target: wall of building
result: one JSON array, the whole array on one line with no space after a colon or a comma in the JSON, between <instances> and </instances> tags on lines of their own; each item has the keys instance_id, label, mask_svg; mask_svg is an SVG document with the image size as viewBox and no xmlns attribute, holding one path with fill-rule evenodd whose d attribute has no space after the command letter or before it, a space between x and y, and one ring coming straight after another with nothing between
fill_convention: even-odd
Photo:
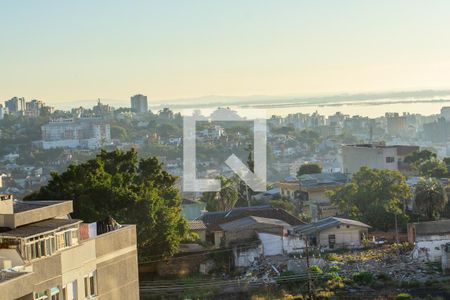
<instances>
[{"instance_id":1,"label":"wall of building","mask_svg":"<svg viewBox=\"0 0 450 300\"><path fill-rule=\"evenodd\" d=\"M97 299L139 299L138 272L136 242L136 228L132 225L128 225L120 229L83 241L78 245L64 250L51 256L33 261L27 266L32 272L13 280L9 280L4 283L0 283L0 296L8 295L8 299L15 299L31 293L47 290L54 287L60 287L77 280L77 292L79 300L85 299L84 286L84 277L93 271L97 273Z\"/></svg>"},{"instance_id":2,"label":"wall of building","mask_svg":"<svg viewBox=\"0 0 450 300\"><path fill-rule=\"evenodd\" d=\"M345 173L352 174L358 171L363 166L367 166L371 168L383 169L398 170L398 164L397 149L394 147L388 147L384 148L380 147L363 147L343 146L342 149L343 171ZM390 163L386 163L386 157L394 157L394 161Z\"/></svg>"},{"instance_id":3,"label":"wall of building","mask_svg":"<svg viewBox=\"0 0 450 300\"><path fill-rule=\"evenodd\" d=\"M338 229L336 225L335 227L326 229L320 232L318 236L319 237L318 242L320 246L327 247L329 246L329 235L335 235L335 248L344 247L356 247L361 246L361 233L364 233L367 238L368 232L367 228L357 226L349 225L340 225Z\"/></svg>"},{"instance_id":4,"label":"wall of building","mask_svg":"<svg viewBox=\"0 0 450 300\"><path fill-rule=\"evenodd\" d=\"M417 235L416 237L415 246L412 252L412 258L422 261L431 261L433 262L440 261L442 256L441 246L447 244L445 243L450 243L450 234L445 235L437 235L421 236Z\"/></svg>"}]
</instances>

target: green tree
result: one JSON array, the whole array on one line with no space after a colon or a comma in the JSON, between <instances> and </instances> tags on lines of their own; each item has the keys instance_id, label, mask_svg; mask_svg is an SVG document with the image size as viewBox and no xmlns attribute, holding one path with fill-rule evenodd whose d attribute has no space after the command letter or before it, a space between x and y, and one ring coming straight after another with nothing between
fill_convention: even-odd
<instances>
[{"instance_id":1,"label":"green tree","mask_svg":"<svg viewBox=\"0 0 450 300\"><path fill-rule=\"evenodd\" d=\"M306 174L317 174L322 172L322 166L318 165L320 164L312 163L307 163L309 164L304 164L301 166L300 167L297 173L297 177L299 177Z\"/></svg>"},{"instance_id":2,"label":"green tree","mask_svg":"<svg viewBox=\"0 0 450 300\"><path fill-rule=\"evenodd\" d=\"M438 220L443 212L448 202L447 194L445 190L443 185L438 180L431 178L420 180L417 185L415 191L415 207L418 213L424 216L429 220Z\"/></svg>"},{"instance_id":3,"label":"green tree","mask_svg":"<svg viewBox=\"0 0 450 300\"><path fill-rule=\"evenodd\" d=\"M424 161L432 159L437 157L435 153L434 153L429 150L425 149L426 150L420 150L412 152L412 153L405 157L404 162L410 164L419 164L423 162Z\"/></svg>"},{"instance_id":4,"label":"green tree","mask_svg":"<svg viewBox=\"0 0 450 300\"><path fill-rule=\"evenodd\" d=\"M418 167L420 175L423 176L437 178L443 178L448 176L448 172L447 165L441 161L435 158L433 158L422 162Z\"/></svg>"},{"instance_id":5,"label":"green tree","mask_svg":"<svg viewBox=\"0 0 450 300\"><path fill-rule=\"evenodd\" d=\"M223 176L218 176L216 179L220 180L221 184L221 189L217 192L205 192L202 196L201 201L206 203L206 209L209 211L225 211L233 208L238 200L238 194L237 185L235 177L228 178Z\"/></svg>"},{"instance_id":6,"label":"green tree","mask_svg":"<svg viewBox=\"0 0 450 300\"><path fill-rule=\"evenodd\" d=\"M107 152L102 150L95 158L78 165L72 165L62 174L53 173L52 178L47 186L43 187L37 192L26 197L27 200L73 200L74 206L73 217L82 219L87 222L97 221L111 216L120 223L136 224L139 251L142 256L151 255L171 256L178 251L179 243L187 235L187 222L182 218L178 191L175 186L176 177L172 176L164 171L158 159L154 157L138 160L137 152L133 150L126 152L119 151Z\"/></svg>"},{"instance_id":7,"label":"green tree","mask_svg":"<svg viewBox=\"0 0 450 300\"><path fill-rule=\"evenodd\" d=\"M403 175L398 171L374 169L363 167L358 172L353 175L351 182L330 193L331 200L340 210L344 214L349 217L359 220L379 229L386 230L393 228L395 225L395 220L398 216L400 223L406 222L406 216L402 210L403 200L411 198L411 193Z\"/></svg>"}]
</instances>

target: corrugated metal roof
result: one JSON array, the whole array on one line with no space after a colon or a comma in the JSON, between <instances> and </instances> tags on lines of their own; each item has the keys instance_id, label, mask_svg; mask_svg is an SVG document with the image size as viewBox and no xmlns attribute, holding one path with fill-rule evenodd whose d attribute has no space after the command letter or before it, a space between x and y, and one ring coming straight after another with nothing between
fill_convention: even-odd
<instances>
[{"instance_id":1,"label":"corrugated metal roof","mask_svg":"<svg viewBox=\"0 0 450 300\"><path fill-rule=\"evenodd\" d=\"M294 231L299 234L306 235L318 232L335 226L342 225L350 225L363 227L368 228L372 227L368 225L359 221L341 218L333 217L329 217L307 225L301 225L294 228Z\"/></svg>"},{"instance_id":2,"label":"corrugated metal roof","mask_svg":"<svg viewBox=\"0 0 450 300\"><path fill-rule=\"evenodd\" d=\"M190 230L206 230L206 227L202 220L194 220L192 221L188 221L188 225Z\"/></svg>"},{"instance_id":3,"label":"corrugated metal roof","mask_svg":"<svg viewBox=\"0 0 450 300\"><path fill-rule=\"evenodd\" d=\"M250 217L246 217L226 223L220 225L220 226L223 230L228 231L234 230L243 229L248 226L256 224L259 224L271 227L277 227L290 228L291 226L287 223L283 221L275 219L265 218L261 217L249 216Z\"/></svg>"}]
</instances>

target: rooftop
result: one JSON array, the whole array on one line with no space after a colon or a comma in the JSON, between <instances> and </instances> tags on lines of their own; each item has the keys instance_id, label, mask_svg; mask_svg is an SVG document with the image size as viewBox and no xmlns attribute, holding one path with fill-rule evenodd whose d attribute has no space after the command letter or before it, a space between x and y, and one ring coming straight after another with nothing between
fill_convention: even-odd
<instances>
[{"instance_id":1,"label":"rooftop","mask_svg":"<svg viewBox=\"0 0 450 300\"><path fill-rule=\"evenodd\" d=\"M13 207L14 213L18 213L28 211L39 208L41 208L61 203L65 202L63 201L23 201L15 200L13 204Z\"/></svg>"},{"instance_id":2,"label":"rooftop","mask_svg":"<svg viewBox=\"0 0 450 300\"><path fill-rule=\"evenodd\" d=\"M258 224L265 225L269 227L277 227L290 228L291 226L287 223L283 221L275 219L261 217L250 216L239 219L226 223L220 225L221 228L226 231L236 230L243 229L247 226Z\"/></svg>"},{"instance_id":3,"label":"rooftop","mask_svg":"<svg viewBox=\"0 0 450 300\"><path fill-rule=\"evenodd\" d=\"M192 221L188 221L188 225L190 230L206 230L206 227L202 220L194 220Z\"/></svg>"},{"instance_id":4,"label":"rooftop","mask_svg":"<svg viewBox=\"0 0 450 300\"><path fill-rule=\"evenodd\" d=\"M211 230L222 230L217 225L223 224L229 222L249 216L259 217L266 218L274 219L283 221L292 226L307 224L286 211L280 208L276 208L268 205L262 205L264 206L244 207L239 207L226 211L210 212L206 212L201 215L198 219L203 221L207 227Z\"/></svg>"},{"instance_id":5,"label":"rooftop","mask_svg":"<svg viewBox=\"0 0 450 300\"><path fill-rule=\"evenodd\" d=\"M24 238L60 229L69 226L83 222L81 220L73 219L51 219L43 221L16 228L8 231L0 232L0 237L15 237Z\"/></svg>"},{"instance_id":6,"label":"rooftop","mask_svg":"<svg viewBox=\"0 0 450 300\"><path fill-rule=\"evenodd\" d=\"M363 227L368 228L372 227L368 225L359 221L341 218L333 217L329 217L310 224L297 226L294 230L296 233L304 235L312 234L335 226L342 225L350 225Z\"/></svg>"}]
</instances>

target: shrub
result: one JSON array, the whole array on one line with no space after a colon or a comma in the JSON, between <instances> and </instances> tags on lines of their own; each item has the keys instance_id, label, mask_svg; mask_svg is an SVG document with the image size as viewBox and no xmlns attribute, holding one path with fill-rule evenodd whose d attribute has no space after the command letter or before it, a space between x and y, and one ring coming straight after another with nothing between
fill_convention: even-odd
<instances>
[{"instance_id":1,"label":"shrub","mask_svg":"<svg viewBox=\"0 0 450 300\"><path fill-rule=\"evenodd\" d=\"M317 265L313 265L309 267L309 270L316 273L321 274L323 273L323 270Z\"/></svg>"},{"instance_id":2,"label":"shrub","mask_svg":"<svg viewBox=\"0 0 450 300\"><path fill-rule=\"evenodd\" d=\"M329 269L330 272L338 272L342 269L338 266L331 266Z\"/></svg>"},{"instance_id":3,"label":"shrub","mask_svg":"<svg viewBox=\"0 0 450 300\"><path fill-rule=\"evenodd\" d=\"M396 300L407 300L412 299L412 296L410 294L406 293L401 293L396 296Z\"/></svg>"},{"instance_id":4,"label":"shrub","mask_svg":"<svg viewBox=\"0 0 450 300\"><path fill-rule=\"evenodd\" d=\"M362 272L355 273L352 277L354 282L361 285L369 285L373 283L374 281L374 276L372 273L365 271L360 271Z\"/></svg>"}]
</instances>

